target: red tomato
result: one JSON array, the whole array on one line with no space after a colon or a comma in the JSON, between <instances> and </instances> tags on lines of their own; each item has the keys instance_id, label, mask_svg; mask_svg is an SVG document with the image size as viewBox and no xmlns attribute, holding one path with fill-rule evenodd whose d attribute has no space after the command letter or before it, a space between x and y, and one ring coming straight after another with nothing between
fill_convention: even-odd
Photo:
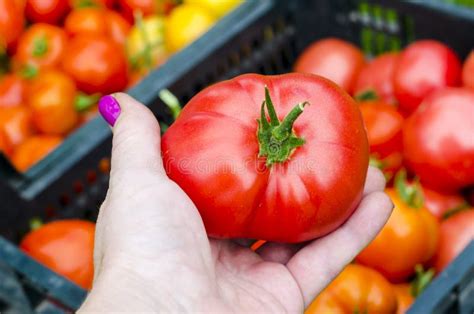
<instances>
[{"instance_id":1,"label":"red tomato","mask_svg":"<svg viewBox=\"0 0 474 314\"><path fill-rule=\"evenodd\" d=\"M21 8L14 1L10 0L0 0L0 48L8 47L9 48L14 44L22 32L25 24L23 12Z\"/></svg>"},{"instance_id":2,"label":"red tomato","mask_svg":"<svg viewBox=\"0 0 474 314\"><path fill-rule=\"evenodd\" d=\"M154 0L118 0L119 6L121 11L125 18L131 22L135 21L134 20L134 13L139 12L143 15L141 16L146 16L156 14L167 14L172 7L171 4L174 1L166 0L162 0L158 1Z\"/></svg>"},{"instance_id":3,"label":"red tomato","mask_svg":"<svg viewBox=\"0 0 474 314\"><path fill-rule=\"evenodd\" d=\"M123 45L130 30L131 26L121 15L113 11L100 8L93 7L89 8L83 8L72 11L67 17L65 23L65 28L68 33L72 35L83 34L102 35L110 38L119 44Z\"/></svg>"},{"instance_id":4,"label":"red tomato","mask_svg":"<svg viewBox=\"0 0 474 314\"><path fill-rule=\"evenodd\" d=\"M34 131L32 126L31 113L29 109L23 106L17 106L19 107L4 108L0 108L0 149L7 155L11 155L14 149L32 135Z\"/></svg>"},{"instance_id":5,"label":"red tomato","mask_svg":"<svg viewBox=\"0 0 474 314\"><path fill-rule=\"evenodd\" d=\"M416 265L428 263L436 251L439 234L439 226L435 217L423 206L419 188L415 186L408 186L404 181L404 176L394 178L396 189L389 188L385 192L390 196L395 207L388 221L381 231L376 237L357 257L358 262L379 271L389 280L395 282L400 282L414 274Z\"/></svg>"},{"instance_id":6,"label":"red tomato","mask_svg":"<svg viewBox=\"0 0 474 314\"><path fill-rule=\"evenodd\" d=\"M443 191L452 191L470 185L474 183L474 143L473 139L474 129L474 91L461 88L446 88L433 93L427 97L418 109L406 122L403 130L404 144L404 154L407 164L420 178L424 185Z\"/></svg>"},{"instance_id":7,"label":"red tomato","mask_svg":"<svg viewBox=\"0 0 474 314\"><path fill-rule=\"evenodd\" d=\"M464 86L469 88L474 89L474 49L468 56L464 63L462 72L462 76L463 84Z\"/></svg>"},{"instance_id":8,"label":"red tomato","mask_svg":"<svg viewBox=\"0 0 474 314\"><path fill-rule=\"evenodd\" d=\"M17 52L14 57L14 62L16 67L21 68L27 66L32 66L39 69L55 67L59 65L66 46L67 38L66 33L59 27L43 23L39 23L33 25L25 31L19 39L17 50Z\"/></svg>"},{"instance_id":9,"label":"red tomato","mask_svg":"<svg viewBox=\"0 0 474 314\"><path fill-rule=\"evenodd\" d=\"M370 61L370 63L361 70L356 82L354 93L357 95L369 91L374 91L384 102L392 103L396 102L393 85L393 77L395 66L400 54L392 52L383 54Z\"/></svg>"},{"instance_id":10,"label":"red tomato","mask_svg":"<svg viewBox=\"0 0 474 314\"><path fill-rule=\"evenodd\" d=\"M0 81L0 108L16 107L24 103L26 92L26 83L21 77L16 74L8 74L2 77Z\"/></svg>"},{"instance_id":11,"label":"red tomato","mask_svg":"<svg viewBox=\"0 0 474 314\"><path fill-rule=\"evenodd\" d=\"M55 135L62 135L72 130L78 121L78 115L74 107L74 102L77 91L74 82L69 76L58 70L51 70L40 73L33 81L30 87L28 99L28 104L33 113L33 120L37 128L43 133Z\"/></svg>"},{"instance_id":12,"label":"red tomato","mask_svg":"<svg viewBox=\"0 0 474 314\"><path fill-rule=\"evenodd\" d=\"M296 61L294 68L295 72L310 73L320 75L333 81L349 93L353 92L356 80L365 63L362 51L354 45L348 42L334 38L330 38L317 41L305 49Z\"/></svg>"},{"instance_id":13,"label":"red tomato","mask_svg":"<svg viewBox=\"0 0 474 314\"><path fill-rule=\"evenodd\" d=\"M78 88L87 93L92 94L97 92L107 94L123 90L127 84L127 63L125 54L122 48L109 38L102 36L92 36L83 34L71 39L67 47L63 60L63 69L76 81Z\"/></svg>"},{"instance_id":14,"label":"red tomato","mask_svg":"<svg viewBox=\"0 0 474 314\"><path fill-rule=\"evenodd\" d=\"M23 239L20 244L22 250L42 264L50 268L54 271L64 276L85 289L90 289L92 284L93 274L93 253L95 225L90 221L72 220L66 220L50 222L27 234Z\"/></svg>"},{"instance_id":15,"label":"red tomato","mask_svg":"<svg viewBox=\"0 0 474 314\"><path fill-rule=\"evenodd\" d=\"M41 135L37 135L29 138L19 145L12 155L11 161L17 170L24 172L48 155L52 151L62 142L62 138L57 136Z\"/></svg>"},{"instance_id":16,"label":"red tomato","mask_svg":"<svg viewBox=\"0 0 474 314\"><path fill-rule=\"evenodd\" d=\"M28 20L35 23L42 22L52 24L58 24L62 19L66 15L70 9L69 2L68 0L27 0L26 4L25 13Z\"/></svg>"},{"instance_id":17,"label":"red tomato","mask_svg":"<svg viewBox=\"0 0 474 314\"><path fill-rule=\"evenodd\" d=\"M368 165L368 143L360 113L353 99L330 81L314 75L293 73L279 76L244 75L214 85L202 91L191 100L165 134L162 143L163 158L169 176L184 189L199 209L208 233L212 236L230 238L252 238L282 242L300 242L327 234L342 224L351 214L360 200ZM266 98L265 104L272 115L271 126L267 121L262 102ZM271 93L265 97L265 84ZM305 100L310 103L302 112ZM269 95L273 96L274 111L271 103Z\"/></svg>"},{"instance_id":18,"label":"red tomato","mask_svg":"<svg viewBox=\"0 0 474 314\"><path fill-rule=\"evenodd\" d=\"M441 220L445 214L451 210L458 208L466 204L462 196L458 193L449 193L441 192L424 187L423 189L424 201L425 207L436 217Z\"/></svg>"},{"instance_id":19,"label":"red tomato","mask_svg":"<svg viewBox=\"0 0 474 314\"><path fill-rule=\"evenodd\" d=\"M474 239L474 208L470 208L472 209L464 210L450 217L441 223L440 234L440 241L434 264L437 273L439 273L460 254L465 247Z\"/></svg>"},{"instance_id":20,"label":"red tomato","mask_svg":"<svg viewBox=\"0 0 474 314\"><path fill-rule=\"evenodd\" d=\"M437 89L448 86L456 86L460 84L461 76L461 66L460 61L454 52L447 46L439 42L432 40L420 40L409 45L401 54L396 66L394 77L394 85L395 95L399 102L400 108L402 112L409 114L414 111L428 94Z\"/></svg>"}]
</instances>

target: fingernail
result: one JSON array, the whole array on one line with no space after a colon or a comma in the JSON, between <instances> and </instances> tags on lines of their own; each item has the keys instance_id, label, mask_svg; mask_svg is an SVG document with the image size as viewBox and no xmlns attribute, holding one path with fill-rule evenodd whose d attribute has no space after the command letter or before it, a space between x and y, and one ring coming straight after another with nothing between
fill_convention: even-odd
<instances>
[{"instance_id":1,"label":"fingernail","mask_svg":"<svg viewBox=\"0 0 474 314\"><path fill-rule=\"evenodd\" d=\"M100 113L104 119L109 125L114 126L115 123L117 119L121 112L121 109L119 104L116 99L112 96L111 95L107 95L102 97L99 101L98 108Z\"/></svg>"}]
</instances>

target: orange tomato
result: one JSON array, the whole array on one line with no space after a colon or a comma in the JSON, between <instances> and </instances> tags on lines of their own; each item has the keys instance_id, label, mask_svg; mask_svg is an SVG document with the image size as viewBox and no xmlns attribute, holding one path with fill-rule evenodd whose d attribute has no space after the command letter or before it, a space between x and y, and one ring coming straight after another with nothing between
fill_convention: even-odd
<instances>
[{"instance_id":1,"label":"orange tomato","mask_svg":"<svg viewBox=\"0 0 474 314\"><path fill-rule=\"evenodd\" d=\"M37 135L29 138L17 147L12 156L11 161L17 170L24 172L28 170L32 166L45 157L58 146L62 142L62 138L57 136Z\"/></svg>"},{"instance_id":2,"label":"orange tomato","mask_svg":"<svg viewBox=\"0 0 474 314\"><path fill-rule=\"evenodd\" d=\"M109 37L119 44L123 45L130 30L131 26L121 15L111 10L94 7L82 8L72 11L67 17L65 21L65 31L71 35L86 34L101 35Z\"/></svg>"},{"instance_id":3,"label":"orange tomato","mask_svg":"<svg viewBox=\"0 0 474 314\"><path fill-rule=\"evenodd\" d=\"M55 67L60 64L60 61L63 55L67 40L66 33L59 27L43 23L37 23L39 24L34 24L23 33L19 39L17 50L17 52L14 57L14 63L15 67L20 68L27 66L32 66L39 69Z\"/></svg>"},{"instance_id":4,"label":"orange tomato","mask_svg":"<svg viewBox=\"0 0 474 314\"><path fill-rule=\"evenodd\" d=\"M93 253L95 225L91 222L79 220L63 220L48 223L29 233L24 237L20 244L21 249L40 263L50 268L54 271L64 276L85 289L90 289L92 284L93 276Z\"/></svg>"},{"instance_id":5,"label":"orange tomato","mask_svg":"<svg viewBox=\"0 0 474 314\"><path fill-rule=\"evenodd\" d=\"M77 91L74 82L69 76L58 70L48 70L40 73L32 82L29 90L28 103L33 113L33 120L38 130L46 134L61 135L66 133L73 129L78 120L78 115L74 107L74 102Z\"/></svg>"},{"instance_id":6,"label":"orange tomato","mask_svg":"<svg viewBox=\"0 0 474 314\"><path fill-rule=\"evenodd\" d=\"M29 109L23 106L17 106L19 107L4 108L0 108L0 150L4 152L7 156L11 155L14 149L34 133L33 127L31 121L31 113Z\"/></svg>"},{"instance_id":7,"label":"orange tomato","mask_svg":"<svg viewBox=\"0 0 474 314\"><path fill-rule=\"evenodd\" d=\"M335 279L311 304L306 310L304 314L337 313L345 314L362 313L383 313L385 314L396 313L397 307L397 301L394 289L390 283L378 272L362 265L350 264Z\"/></svg>"},{"instance_id":8,"label":"orange tomato","mask_svg":"<svg viewBox=\"0 0 474 314\"><path fill-rule=\"evenodd\" d=\"M397 305L397 314L405 314L408 310L412 304L414 300L414 298L411 293L411 289L410 284L406 283L402 283L404 284L400 284L394 285L394 290L396 295L398 307Z\"/></svg>"},{"instance_id":9,"label":"orange tomato","mask_svg":"<svg viewBox=\"0 0 474 314\"><path fill-rule=\"evenodd\" d=\"M463 210L447 219L441 223L440 234L440 239L438 249L434 261L434 266L438 274L455 259L470 242L474 240L474 208L469 209Z\"/></svg>"},{"instance_id":10,"label":"orange tomato","mask_svg":"<svg viewBox=\"0 0 474 314\"><path fill-rule=\"evenodd\" d=\"M396 189L390 188L386 190L394 204L394 209L388 221L381 231L371 243L358 255L357 260L360 263L373 268L380 272L391 281L398 282L414 274L416 265L427 263L435 253L437 247L439 235L439 226L436 219L423 205L420 187L415 185L407 185L404 172L400 172L395 179Z\"/></svg>"},{"instance_id":11,"label":"orange tomato","mask_svg":"<svg viewBox=\"0 0 474 314\"><path fill-rule=\"evenodd\" d=\"M26 81L16 74L12 73L8 74L1 78L0 83L0 108L14 107L19 105L24 104L26 92Z\"/></svg>"},{"instance_id":12,"label":"orange tomato","mask_svg":"<svg viewBox=\"0 0 474 314\"><path fill-rule=\"evenodd\" d=\"M22 32L24 28L25 21L24 19L23 10L17 2L10 0L0 0L0 49L10 48L16 41Z\"/></svg>"},{"instance_id":13,"label":"orange tomato","mask_svg":"<svg viewBox=\"0 0 474 314\"><path fill-rule=\"evenodd\" d=\"M462 77L463 85L468 88L474 89L474 50L472 50L466 59L463 66L462 73Z\"/></svg>"}]
</instances>

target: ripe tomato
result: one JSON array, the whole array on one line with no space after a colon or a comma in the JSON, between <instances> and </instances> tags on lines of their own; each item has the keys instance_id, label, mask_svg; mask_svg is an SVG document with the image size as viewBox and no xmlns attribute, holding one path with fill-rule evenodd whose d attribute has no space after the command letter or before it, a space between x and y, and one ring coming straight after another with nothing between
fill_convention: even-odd
<instances>
[{"instance_id":1,"label":"ripe tomato","mask_svg":"<svg viewBox=\"0 0 474 314\"><path fill-rule=\"evenodd\" d=\"M26 82L19 75L11 73L4 76L0 79L0 108L16 107L24 103L26 92Z\"/></svg>"},{"instance_id":2,"label":"ripe tomato","mask_svg":"<svg viewBox=\"0 0 474 314\"><path fill-rule=\"evenodd\" d=\"M102 93L107 94L123 90L127 84L127 62L122 48L109 38L102 36L92 36L83 34L75 37L67 45L63 61L63 68L76 82L79 89L89 94L98 93Z\"/></svg>"},{"instance_id":3,"label":"ripe tomato","mask_svg":"<svg viewBox=\"0 0 474 314\"><path fill-rule=\"evenodd\" d=\"M306 48L296 61L294 68L295 72L310 73L320 75L329 79L336 83L342 88L349 93L353 92L358 75L365 63L362 51L354 45L344 40L333 38L328 38L317 41Z\"/></svg>"},{"instance_id":4,"label":"ripe tomato","mask_svg":"<svg viewBox=\"0 0 474 314\"><path fill-rule=\"evenodd\" d=\"M26 3L25 14L28 20L35 23L43 22L44 23L54 24L58 24L66 14L70 11L69 0L27 0Z\"/></svg>"},{"instance_id":5,"label":"ripe tomato","mask_svg":"<svg viewBox=\"0 0 474 314\"><path fill-rule=\"evenodd\" d=\"M439 226L436 219L422 204L421 188L414 185L408 187L402 171L395 179L396 190L391 188L387 189L386 192L391 198L395 206L390 218L382 230L377 236L358 256L357 261L365 265L373 268L381 272L385 277L394 282L398 282L414 274L416 265L428 262L435 253L438 241Z\"/></svg>"},{"instance_id":6,"label":"ripe tomato","mask_svg":"<svg viewBox=\"0 0 474 314\"><path fill-rule=\"evenodd\" d=\"M462 75L463 85L468 88L474 89L474 49L468 56L465 61L463 67L462 71Z\"/></svg>"},{"instance_id":7,"label":"ripe tomato","mask_svg":"<svg viewBox=\"0 0 474 314\"><path fill-rule=\"evenodd\" d=\"M78 115L74 107L74 102L77 91L74 82L69 76L58 70L51 70L40 73L33 81L30 87L28 99L28 104L33 113L33 120L38 130L46 134L61 135L70 131L76 124L78 120Z\"/></svg>"},{"instance_id":8,"label":"ripe tomato","mask_svg":"<svg viewBox=\"0 0 474 314\"><path fill-rule=\"evenodd\" d=\"M9 48L14 44L22 32L24 28L25 21L24 20L23 10L19 7L15 1L9 0L0 0L0 50L6 47Z\"/></svg>"},{"instance_id":9,"label":"ripe tomato","mask_svg":"<svg viewBox=\"0 0 474 314\"><path fill-rule=\"evenodd\" d=\"M58 146L61 142L63 138L56 136L40 135L30 137L20 144L14 152L12 156L11 161L17 170L24 172L28 170L32 166L45 157Z\"/></svg>"},{"instance_id":10,"label":"ripe tomato","mask_svg":"<svg viewBox=\"0 0 474 314\"><path fill-rule=\"evenodd\" d=\"M428 94L437 89L448 86L456 86L460 84L461 76L461 66L460 61L454 52L447 46L439 42L432 40L420 40L409 45L401 54L396 66L394 77L394 85L395 95L399 102L400 108L402 112L409 114L414 111Z\"/></svg>"},{"instance_id":11,"label":"ripe tomato","mask_svg":"<svg viewBox=\"0 0 474 314\"><path fill-rule=\"evenodd\" d=\"M354 94L359 95L368 91L374 91L384 102L392 103L396 102L393 85L393 77L395 66L400 54L392 52L383 54L370 61L360 72L355 85Z\"/></svg>"},{"instance_id":12,"label":"ripe tomato","mask_svg":"<svg viewBox=\"0 0 474 314\"><path fill-rule=\"evenodd\" d=\"M381 274L374 270L361 265L349 264L336 278L310 305L306 310L304 314L336 313L347 314L359 313L376 314L381 313L388 314L392 313L395 314L397 310L397 301L395 292L392 286Z\"/></svg>"},{"instance_id":13,"label":"ripe tomato","mask_svg":"<svg viewBox=\"0 0 474 314\"><path fill-rule=\"evenodd\" d=\"M168 51L175 52L180 50L191 43L212 27L216 20L216 19L211 13L199 6L187 4L183 4L174 9L167 18L165 28L165 41Z\"/></svg>"},{"instance_id":14,"label":"ripe tomato","mask_svg":"<svg viewBox=\"0 0 474 314\"><path fill-rule=\"evenodd\" d=\"M40 263L50 268L54 271L64 276L85 289L90 289L92 284L93 274L93 253L95 225L90 221L72 220L66 220L50 222L27 234L20 243L20 248Z\"/></svg>"},{"instance_id":15,"label":"ripe tomato","mask_svg":"<svg viewBox=\"0 0 474 314\"><path fill-rule=\"evenodd\" d=\"M466 203L462 196L458 193L450 193L440 192L423 186L424 203L425 207L436 217L441 220L445 214L451 210L458 208L466 204Z\"/></svg>"},{"instance_id":16,"label":"ripe tomato","mask_svg":"<svg viewBox=\"0 0 474 314\"><path fill-rule=\"evenodd\" d=\"M23 142L34 133L31 121L31 113L29 109L23 106L17 106L19 107L0 108L0 150L4 152L7 155L11 155L16 146L17 146Z\"/></svg>"},{"instance_id":17,"label":"ripe tomato","mask_svg":"<svg viewBox=\"0 0 474 314\"><path fill-rule=\"evenodd\" d=\"M17 52L14 57L15 66L20 69L28 66L32 66L38 69L55 67L59 65L64 52L67 40L67 34L59 27L43 23L39 23L33 25L24 32L19 39L18 43Z\"/></svg>"},{"instance_id":18,"label":"ripe tomato","mask_svg":"<svg viewBox=\"0 0 474 314\"><path fill-rule=\"evenodd\" d=\"M114 8L116 4L116 0L69 0L70 4L70 7L75 8L83 8L87 7L94 6L102 7L112 9Z\"/></svg>"},{"instance_id":19,"label":"ripe tomato","mask_svg":"<svg viewBox=\"0 0 474 314\"><path fill-rule=\"evenodd\" d=\"M243 0L185 0L184 3L192 4L201 6L209 11L218 18L222 17L228 13L243 2Z\"/></svg>"},{"instance_id":20,"label":"ripe tomato","mask_svg":"<svg viewBox=\"0 0 474 314\"><path fill-rule=\"evenodd\" d=\"M162 143L163 158L169 177L182 187L200 211L207 231L211 236L231 238L250 238L283 242L300 242L324 235L335 229L349 217L360 200L368 165L368 143L360 113L354 100L330 81L314 75L293 73L279 76L244 75L214 85L197 94L187 105L165 134ZM263 99L272 118L269 126L262 103ZM301 113L306 101L310 103Z\"/></svg>"},{"instance_id":21,"label":"ripe tomato","mask_svg":"<svg viewBox=\"0 0 474 314\"><path fill-rule=\"evenodd\" d=\"M396 313L399 314L405 314L413 303L415 299L411 293L411 289L410 284L408 284L404 283L404 284L393 285L397 300L397 309Z\"/></svg>"},{"instance_id":22,"label":"ripe tomato","mask_svg":"<svg viewBox=\"0 0 474 314\"><path fill-rule=\"evenodd\" d=\"M434 261L434 265L438 274L463 251L462 250L474 239L474 208L469 209L463 210L451 217L441 223L440 234L440 240L437 252Z\"/></svg>"},{"instance_id":23,"label":"ripe tomato","mask_svg":"<svg viewBox=\"0 0 474 314\"><path fill-rule=\"evenodd\" d=\"M425 99L423 103L418 109L406 122L403 130L404 154L407 164L420 178L424 185L443 191L452 191L470 185L474 183L474 143L473 139L474 129L474 91L462 88L446 88L433 93Z\"/></svg>"},{"instance_id":24,"label":"ripe tomato","mask_svg":"<svg viewBox=\"0 0 474 314\"><path fill-rule=\"evenodd\" d=\"M118 0L119 6L121 11L123 15L128 21L133 22L134 20L134 14L138 13L143 17L156 14L159 15L168 14L173 8L176 4L176 0L158 0L160 1L152 0Z\"/></svg>"},{"instance_id":25,"label":"ripe tomato","mask_svg":"<svg viewBox=\"0 0 474 314\"><path fill-rule=\"evenodd\" d=\"M359 105L367 132L370 148L371 156L381 162L381 169L391 176L402 166L402 129L404 120L400 113L392 106L380 101L365 101Z\"/></svg>"},{"instance_id":26,"label":"ripe tomato","mask_svg":"<svg viewBox=\"0 0 474 314\"><path fill-rule=\"evenodd\" d=\"M102 35L110 38L119 44L124 44L126 38L131 26L124 18L114 11L95 7L91 7L89 8L82 8L72 11L67 17L65 21L65 30L71 35L83 34Z\"/></svg>"}]
</instances>

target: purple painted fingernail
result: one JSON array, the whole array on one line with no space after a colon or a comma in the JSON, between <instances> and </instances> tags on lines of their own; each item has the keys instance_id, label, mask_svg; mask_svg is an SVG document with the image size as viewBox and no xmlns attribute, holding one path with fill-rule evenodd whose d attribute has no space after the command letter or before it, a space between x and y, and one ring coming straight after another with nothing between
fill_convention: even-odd
<instances>
[{"instance_id":1,"label":"purple painted fingernail","mask_svg":"<svg viewBox=\"0 0 474 314\"><path fill-rule=\"evenodd\" d=\"M112 96L111 95L107 95L102 97L99 101L98 108L100 113L104 119L109 125L114 126L115 123L117 119L121 112L121 109L119 104L116 99Z\"/></svg>"}]
</instances>

